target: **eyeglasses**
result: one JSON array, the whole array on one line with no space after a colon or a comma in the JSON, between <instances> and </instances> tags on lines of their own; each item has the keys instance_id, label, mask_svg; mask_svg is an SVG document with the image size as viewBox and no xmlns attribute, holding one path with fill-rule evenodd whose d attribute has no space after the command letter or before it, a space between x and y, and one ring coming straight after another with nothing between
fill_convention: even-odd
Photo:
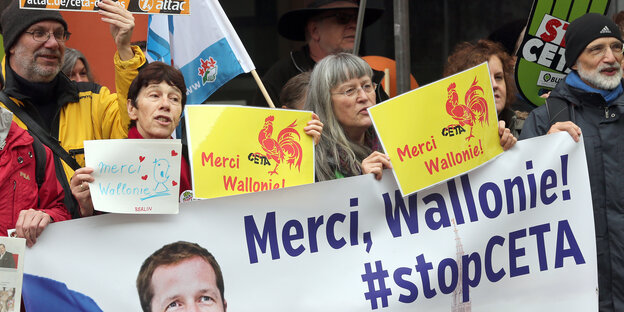
<instances>
[{"instance_id":1,"label":"eyeglasses","mask_svg":"<svg viewBox=\"0 0 624 312\"><path fill-rule=\"evenodd\" d=\"M351 22L356 22L357 20L357 14L353 14L342 12L322 16L321 19L323 19L335 17L337 23L341 25L346 25L350 23Z\"/></svg>"},{"instance_id":2,"label":"eyeglasses","mask_svg":"<svg viewBox=\"0 0 624 312\"><path fill-rule=\"evenodd\" d=\"M360 87L354 88L356 87L350 87L346 90L345 91L337 92L332 93L332 94L337 95L343 95L347 97L352 97L357 95L360 89L362 89L365 93L369 94L374 92L376 90L377 84L373 82L372 82L364 84Z\"/></svg>"},{"instance_id":3,"label":"eyeglasses","mask_svg":"<svg viewBox=\"0 0 624 312\"><path fill-rule=\"evenodd\" d=\"M52 35L53 35L56 41L59 42L64 42L68 40L71 34L71 33L62 30L60 31L50 32L39 30L36 30L32 31L26 31L25 33L31 34L34 40L38 42L47 42L51 36Z\"/></svg>"},{"instance_id":4,"label":"eyeglasses","mask_svg":"<svg viewBox=\"0 0 624 312\"><path fill-rule=\"evenodd\" d=\"M612 44L608 46L603 44L601 44L594 46L588 47L586 50L590 55L597 58L601 58L605 56L607 49L611 50L614 56L621 55L622 55L623 51L623 43L619 42L613 42Z\"/></svg>"}]
</instances>

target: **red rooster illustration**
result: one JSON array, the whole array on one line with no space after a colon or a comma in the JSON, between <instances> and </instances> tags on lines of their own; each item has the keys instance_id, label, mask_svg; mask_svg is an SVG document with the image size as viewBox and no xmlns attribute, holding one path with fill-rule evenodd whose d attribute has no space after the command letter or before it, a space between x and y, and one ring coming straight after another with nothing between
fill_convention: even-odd
<instances>
[{"instance_id":1,"label":"red rooster illustration","mask_svg":"<svg viewBox=\"0 0 624 312\"><path fill-rule=\"evenodd\" d=\"M268 116L265 120L264 127L260 130L258 138L259 142L266 154L267 158L275 161L276 165L273 171L268 172L270 175L277 174L277 166L285 161L292 168L293 164L300 171L302 159L302 149L299 143L300 137L299 133L294 129L296 126L296 120L292 122L289 126L280 131L276 141L272 137L274 116Z\"/></svg>"},{"instance_id":2,"label":"red rooster illustration","mask_svg":"<svg viewBox=\"0 0 624 312\"><path fill-rule=\"evenodd\" d=\"M460 104L458 101L458 95L455 89L457 84L451 83L447 89L448 93L448 98L446 104L447 113L454 119L458 121L460 126L468 125L471 127L469 136L465 139L469 141L473 136L472 132L474 125L478 120L483 127L483 123L489 124L488 117L488 106L487 102L483 96L484 92L482 88L476 84L478 83L476 76L473 82L465 95L464 104ZM457 125L448 125L452 127Z\"/></svg>"}]
</instances>

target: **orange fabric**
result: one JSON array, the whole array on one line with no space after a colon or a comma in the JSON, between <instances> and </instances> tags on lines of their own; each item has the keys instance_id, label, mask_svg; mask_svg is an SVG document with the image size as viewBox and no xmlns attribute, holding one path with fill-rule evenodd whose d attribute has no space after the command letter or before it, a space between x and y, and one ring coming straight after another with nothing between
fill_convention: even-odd
<instances>
[{"instance_id":1,"label":"orange fabric","mask_svg":"<svg viewBox=\"0 0 624 312\"><path fill-rule=\"evenodd\" d=\"M380 56L365 56L361 58L363 58L373 69L384 72L386 68L389 69L390 85L390 91L385 85L385 79L382 80L382 86L386 92L391 98L397 96L396 77L396 62L393 60L386 57ZM419 86L414 76L410 74L410 90L416 89Z\"/></svg>"}]
</instances>

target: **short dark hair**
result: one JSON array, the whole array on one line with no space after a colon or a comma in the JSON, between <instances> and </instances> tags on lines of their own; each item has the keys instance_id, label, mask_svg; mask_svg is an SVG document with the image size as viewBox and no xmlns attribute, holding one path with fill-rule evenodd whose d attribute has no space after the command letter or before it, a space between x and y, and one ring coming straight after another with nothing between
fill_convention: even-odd
<instances>
[{"instance_id":1,"label":"short dark hair","mask_svg":"<svg viewBox=\"0 0 624 312\"><path fill-rule=\"evenodd\" d=\"M151 302L154 295L152 285L152 277L155 270L159 267L165 265L172 265L194 257L200 257L211 265L215 272L217 288L219 289L222 301L225 302L224 291L224 279L219 265L213 255L204 248L197 244L183 241L179 241L164 246L148 257L143 263L138 274L136 283L141 305L144 312L151 312Z\"/></svg>"},{"instance_id":2,"label":"short dark hair","mask_svg":"<svg viewBox=\"0 0 624 312\"><path fill-rule=\"evenodd\" d=\"M140 69L138 75L132 82L129 88L127 97L133 107L138 108L137 103L137 98L142 88L143 88L151 84L165 82L171 86L178 88L181 92L182 99L181 97L182 111L186 103L187 96L186 95L186 85L182 73L177 69L162 62L153 62ZM130 128L136 126L136 121L131 119Z\"/></svg>"}]
</instances>

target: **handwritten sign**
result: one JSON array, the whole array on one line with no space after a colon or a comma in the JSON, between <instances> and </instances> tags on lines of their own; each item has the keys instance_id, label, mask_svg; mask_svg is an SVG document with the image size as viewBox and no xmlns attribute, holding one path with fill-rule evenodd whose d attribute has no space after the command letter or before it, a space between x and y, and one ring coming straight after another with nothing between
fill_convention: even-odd
<instances>
[{"instance_id":1,"label":"handwritten sign","mask_svg":"<svg viewBox=\"0 0 624 312\"><path fill-rule=\"evenodd\" d=\"M559 81L563 79L571 70L565 66L565 33L570 22L586 13L593 12L604 14L609 6L609 0L578 0L574 1L564 0L536 0L534 2L522 43L517 52L518 56L515 71L516 82L521 93L527 100L536 105L542 105L545 101L540 95L553 89Z\"/></svg>"},{"instance_id":2,"label":"handwritten sign","mask_svg":"<svg viewBox=\"0 0 624 312\"><path fill-rule=\"evenodd\" d=\"M167 214L178 214L181 156L181 140L123 139L125 140L99 140L85 141L85 158L86 166L94 169L93 175L96 180L89 186L95 210L118 213Z\"/></svg>"},{"instance_id":3,"label":"handwritten sign","mask_svg":"<svg viewBox=\"0 0 624 312\"><path fill-rule=\"evenodd\" d=\"M487 63L484 63L476 67L420 88L370 108L369 111L385 150L391 159L402 194L407 195L478 167L503 151L499 143L497 115Z\"/></svg>"},{"instance_id":4,"label":"handwritten sign","mask_svg":"<svg viewBox=\"0 0 624 312\"><path fill-rule=\"evenodd\" d=\"M185 112L194 191L197 198L208 198L269 190L310 183L314 183L314 154L312 138L304 133L303 129L311 118L311 112L302 111L231 106L201 105L188 105Z\"/></svg>"},{"instance_id":5,"label":"handwritten sign","mask_svg":"<svg viewBox=\"0 0 624 312\"><path fill-rule=\"evenodd\" d=\"M129 11L133 13L144 14L157 14L180 15L190 15L190 0L119 0L118 2L124 6ZM99 10L98 6L99 0L20 0L20 8L33 9L46 9L72 11L88 11L93 12Z\"/></svg>"}]
</instances>

